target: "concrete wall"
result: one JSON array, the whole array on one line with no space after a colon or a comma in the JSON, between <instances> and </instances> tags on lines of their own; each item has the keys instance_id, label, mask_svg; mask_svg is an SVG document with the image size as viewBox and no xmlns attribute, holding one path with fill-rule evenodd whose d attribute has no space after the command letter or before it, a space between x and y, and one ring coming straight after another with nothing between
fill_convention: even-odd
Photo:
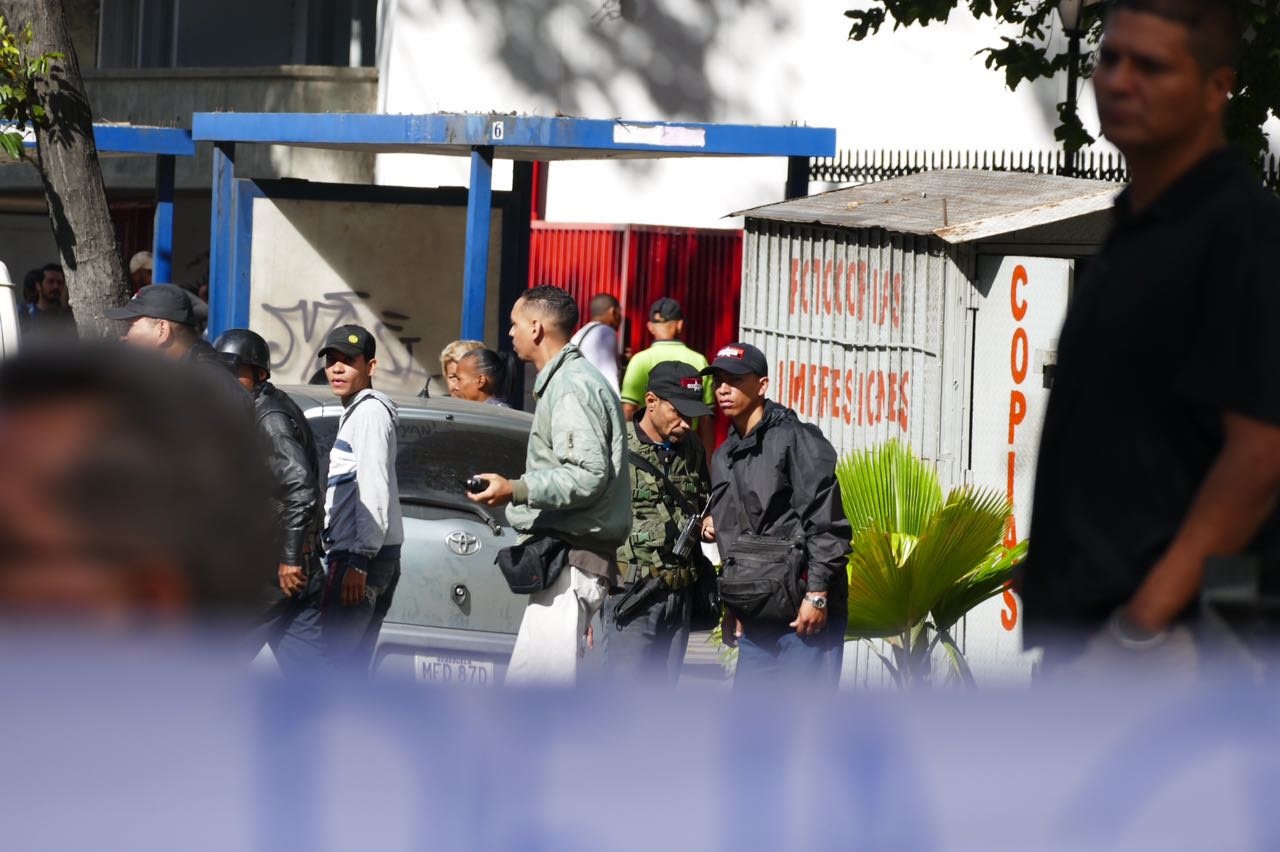
<instances>
[{"instance_id":1,"label":"concrete wall","mask_svg":"<svg viewBox=\"0 0 1280 852\"><path fill-rule=\"evenodd\" d=\"M488 0L388 0L384 4L378 67L381 73L381 109L386 112L481 111L772 124L798 122L838 128L840 147L903 147L1054 148L1055 105L1065 94L1065 78L1007 92L1002 76L985 68L977 50L998 44L1005 31L956 12L948 25L883 33L863 43L848 42L844 10L854 3L776 0ZM775 160L666 161L553 165L547 218L568 221L618 221L720 227L738 223L720 219L727 213L781 198L786 165ZM379 183L412 185L466 184L466 163L458 160L387 155L378 160ZM1083 113L1092 117L1090 94L1083 93ZM508 180L508 169L498 172L499 185Z\"/></svg>"},{"instance_id":2,"label":"concrete wall","mask_svg":"<svg viewBox=\"0 0 1280 852\"><path fill-rule=\"evenodd\" d=\"M86 90L97 120L170 127L190 127L194 111L372 112L377 106L377 73L375 69L298 66L232 69L167 68L84 71ZM373 179L373 156L345 152L262 146L246 146L237 154L237 174L260 178L294 177L329 182L370 183ZM148 158L103 158L103 175L109 189L151 189L154 185L154 163ZM196 157L179 160L176 183L180 189L208 189L211 181L211 145L199 145ZM35 189L40 185L29 169L0 169L0 190Z\"/></svg>"},{"instance_id":3,"label":"concrete wall","mask_svg":"<svg viewBox=\"0 0 1280 852\"><path fill-rule=\"evenodd\" d=\"M465 207L412 204L375 204L349 201L281 200L259 198L254 203L250 325L271 344L273 375L279 383L306 382L321 365L316 355L330 329L345 323L358 323L372 330L378 342L377 388L415 395L438 369L440 349L458 337L465 228ZM493 212L485 340L494 349L498 341L499 278L501 271L501 211Z\"/></svg>"},{"instance_id":4,"label":"concrete wall","mask_svg":"<svg viewBox=\"0 0 1280 852\"><path fill-rule=\"evenodd\" d=\"M146 125L190 127L194 111L233 111L370 112L376 107L377 73L374 69L287 66L278 68L85 70L86 88L97 119ZM57 259L42 193L36 172L27 166L0 167L0 244L0 258L18 271ZM210 211L211 145L198 145L196 157L178 159L174 270L176 280L207 280ZM261 178L294 177L334 183L370 183L373 179L373 156L341 152L267 146L244 146L237 152L237 171L241 176ZM103 157L101 161L109 199L152 197L155 182L154 159L147 157Z\"/></svg>"}]
</instances>

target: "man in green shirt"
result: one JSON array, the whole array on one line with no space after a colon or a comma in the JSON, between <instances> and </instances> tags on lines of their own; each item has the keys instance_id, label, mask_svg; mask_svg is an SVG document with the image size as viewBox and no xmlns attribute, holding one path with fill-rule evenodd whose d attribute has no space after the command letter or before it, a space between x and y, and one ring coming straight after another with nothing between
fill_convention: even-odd
<instances>
[{"instance_id":1,"label":"man in green shirt","mask_svg":"<svg viewBox=\"0 0 1280 852\"><path fill-rule=\"evenodd\" d=\"M644 403L650 372L655 365L667 361L677 361L689 364L700 371L705 369L708 362L704 356L685 345L681 339L684 328L684 318L680 304L673 298L665 297L657 300L649 309L647 327L654 340L654 345L633 356L628 365L621 386L621 398L625 417L629 421ZM714 430L709 416L696 420L695 429L704 447L709 453L714 443ZM713 405L714 395L710 381L704 381L704 402L709 406Z\"/></svg>"}]
</instances>

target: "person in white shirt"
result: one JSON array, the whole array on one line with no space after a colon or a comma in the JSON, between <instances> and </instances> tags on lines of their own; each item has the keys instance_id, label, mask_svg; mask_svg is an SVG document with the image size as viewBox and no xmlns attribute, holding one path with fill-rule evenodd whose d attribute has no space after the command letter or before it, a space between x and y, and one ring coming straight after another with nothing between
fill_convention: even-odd
<instances>
[{"instance_id":1,"label":"person in white shirt","mask_svg":"<svg viewBox=\"0 0 1280 852\"><path fill-rule=\"evenodd\" d=\"M398 409L395 402L372 386L377 366L375 338L363 327L348 324L331 331L321 352L329 385L342 404L337 434L330 450L324 512L323 539L327 555L327 573L322 629L325 651L333 665L368 672L381 626L391 605L400 575L400 560L404 534L396 470Z\"/></svg>"},{"instance_id":2,"label":"person in white shirt","mask_svg":"<svg viewBox=\"0 0 1280 852\"><path fill-rule=\"evenodd\" d=\"M578 329L569 342L577 346L588 361L599 370L615 394L619 394L619 374L617 329L621 326L623 315L620 304L616 297L606 293L600 293L593 297L589 305L591 320Z\"/></svg>"}]
</instances>

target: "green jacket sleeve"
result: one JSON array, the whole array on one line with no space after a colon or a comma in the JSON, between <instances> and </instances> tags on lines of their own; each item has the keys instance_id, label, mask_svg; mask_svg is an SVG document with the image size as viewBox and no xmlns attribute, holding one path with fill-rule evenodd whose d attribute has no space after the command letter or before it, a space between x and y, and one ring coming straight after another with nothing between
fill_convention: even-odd
<instances>
[{"instance_id":1,"label":"green jacket sleeve","mask_svg":"<svg viewBox=\"0 0 1280 852\"><path fill-rule=\"evenodd\" d=\"M533 509L567 509L594 502L604 493L609 480L610 436L606 433L607 423L603 413L593 412L576 393L570 391L555 401L555 429L552 437L553 451L559 464L552 468L526 472L513 488L515 503L526 503Z\"/></svg>"}]
</instances>

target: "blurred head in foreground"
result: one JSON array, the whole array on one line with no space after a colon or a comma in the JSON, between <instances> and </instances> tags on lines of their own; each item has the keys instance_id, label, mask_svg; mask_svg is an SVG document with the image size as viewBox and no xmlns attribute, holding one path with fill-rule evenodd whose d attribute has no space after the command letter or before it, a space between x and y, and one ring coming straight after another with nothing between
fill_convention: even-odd
<instances>
[{"instance_id":1,"label":"blurred head in foreground","mask_svg":"<svg viewBox=\"0 0 1280 852\"><path fill-rule=\"evenodd\" d=\"M259 580L274 560L268 483L253 434L241 413L223 407L206 374L186 364L116 345L97 344L27 352L0 364L0 548L0 611L6 619L52 619L72 627L121 629L234 618L252 610Z\"/></svg>"}]
</instances>

